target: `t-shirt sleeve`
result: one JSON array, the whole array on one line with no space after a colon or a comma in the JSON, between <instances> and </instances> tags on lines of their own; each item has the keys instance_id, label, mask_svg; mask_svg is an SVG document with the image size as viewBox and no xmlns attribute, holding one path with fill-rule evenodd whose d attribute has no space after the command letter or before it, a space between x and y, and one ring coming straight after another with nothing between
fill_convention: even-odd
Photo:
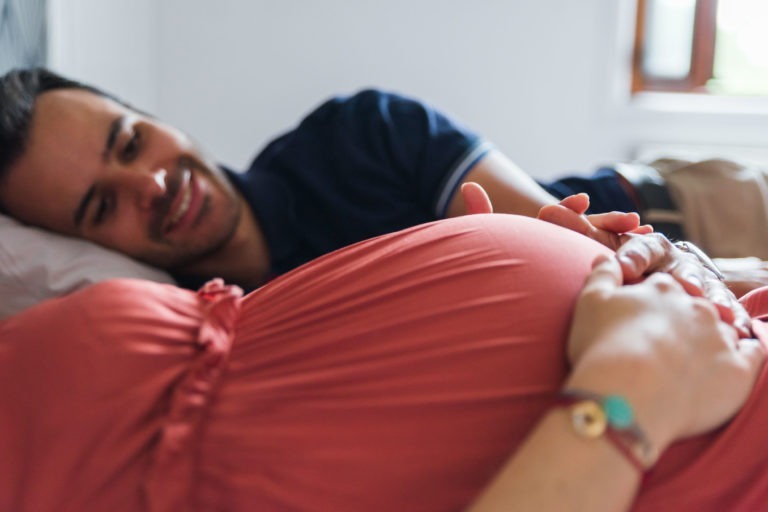
<instances>
[{"instance_id":1,"label":"t-shirt sleeve","mask_svg":"<svg viewBox=\"0 0 768 512\"><path fill-rule=\"evenodd\" d=\"M421 204L430 209L436 218L444 217L448 201L463 177L489 148L477 134L426 103L400 95L373 90L367 90L341 102L338 129L356 148L387 164L379 169L383 174L392 173L406 185L413 187Z\"/></svg>"},{"instance_id":2,"label":"t-shirt sleeve","mask_svg":"<svg viewBox=\"0 0 768 512\"><path fill-rule=\"evenodd\" d=\"M397 94L373 90L365 90L353 95L332 98L313 110L298 126L272 141L260 152L246 173L233 179L260 221L270 248L273 274L279 274L328 252L372 237L443 218L451 199L462 179L490 148L477 134L424 102Z\"/></svg>"},{"instance_id":3,"label":"t-shirt sleeve","mask_svg":"<svg viewBox=\"0 0 768 512\"><path fill-rule=\"evenodd\" d=\"M398 94L370 89L348 96L336 97L326 102L304 119L296 131L284 140L278 140L272 149L285 156L285 150L301 147L300 158L315 158L303 166L291 165L292 168L313 169L324 168L322 175L315 178L325 180L325 184L314 184L319 188L331 189L330 184L347 197L353 194L371 196L377 204L413 201L432 219L444 217L450 199L464 176L491 147L479 135L427 103ZM303 183L312 183L313 177L304 175Z\"/></svg>"}]
</instances>

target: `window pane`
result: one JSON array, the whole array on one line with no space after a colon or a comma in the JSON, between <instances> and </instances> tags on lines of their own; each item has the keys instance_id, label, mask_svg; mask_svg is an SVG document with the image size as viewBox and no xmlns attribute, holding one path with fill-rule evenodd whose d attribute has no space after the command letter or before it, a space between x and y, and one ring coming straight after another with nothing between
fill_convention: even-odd
<instances>
[{"instance_id":1,"label":"window pane","mask_svg":"<svg viewBox=\"0 0 768 512\"><path fill-rule=\"evenodd\" d=\"M643 72L647 77L663 79L683 79L689 75L690 70L696 0L648 0L646 4L644 39L646 43L642 63Z\"/></svg>"},{"instance_id":2,"label":"window pane","mask_svg":"<svg viewBox=\"0 0 768 512\"><path fill-rule=\"evenodd\" d=\"M768 31L765 26L765 22L768 18L768 2L764 0L720 0L718 4L716 41L714 67L714 78L707 85L713 93L748 95L768 95Z\"/></svg>"}]
</instances>

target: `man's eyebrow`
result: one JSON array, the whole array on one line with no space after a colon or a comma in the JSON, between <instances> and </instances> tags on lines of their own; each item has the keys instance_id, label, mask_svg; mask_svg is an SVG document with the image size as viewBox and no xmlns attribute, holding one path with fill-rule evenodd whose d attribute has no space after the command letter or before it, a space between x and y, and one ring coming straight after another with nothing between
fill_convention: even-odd
<instances>
[{"instance_id":1,"label":"man's eyebrow","mask_svg":"<svg viewBox=\"0 0 768 512\"><path fill-rule=\"evenodd\" d=\"M95 193L95 186L91 186L86 193L80 203L74 214L74 218L75 226L79 228L90 203Z\"/></svg>"},{"instance_id":2,"label":"man's eyebrow","mask_svg":"<svg viewBox=\"0 0 768 512\"><path fill-rule=\"evenodd\" d=\"M106 163L109 159L117 140L117 137L125 121L125 116L119 116L110 123L104 149L102 153L102 160ZM74 214L74 222L76 227L79 228L88 209L88 207L95 194L95 186L91 186L83 197Z\"/></svg>"},{"instance_id":3,"label":"man's eyebrow","mask_svg":"<svg viewBox=\"0 0 768 512\"><path fill-rule=\"evenodd\" d=\"M118 117L111 122L109 128L104 150L102 155L102 159L106 162L112 152L116 142L118 134L126 119L124 115Z\"/></svg>"}]
</instances>

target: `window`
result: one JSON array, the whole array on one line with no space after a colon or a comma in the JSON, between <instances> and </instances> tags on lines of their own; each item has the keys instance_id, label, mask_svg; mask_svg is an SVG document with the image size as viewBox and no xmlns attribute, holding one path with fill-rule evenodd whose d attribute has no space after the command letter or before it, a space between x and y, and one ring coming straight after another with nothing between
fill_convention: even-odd
<instances>
[{"instance_id":1,"label":"window","mask_svg":"<svg viewBox=\"0 0 768 512\"><path fill-rule=\"evenodd\" d=\"M44 65L46 61L46 0L0 0L0 74L15 67L24 67Z\"/></svg>"},{"instance_id":2,"label":"window","mask_svg":"<svg viewBox=\"0 0 768 512\"><path fill-rule=\"evenodd\" d=\"M668 91L733 95L768 95L768 32L763 24L768 18L768 2L764 0L638 0L638 6L633 67L632 91Z\"/></svg>"}]
</instances>

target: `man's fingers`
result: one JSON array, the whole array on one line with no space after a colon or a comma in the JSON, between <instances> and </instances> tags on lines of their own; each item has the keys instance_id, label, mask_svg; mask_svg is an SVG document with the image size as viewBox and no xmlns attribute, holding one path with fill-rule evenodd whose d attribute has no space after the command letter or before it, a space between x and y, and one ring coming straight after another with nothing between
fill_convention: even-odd
<instances>
[{"instance_id":1,"label":"man's fingers","mask_svg":"<svg viewBox=\"0 0 768 512\"><path fill-rule=\"evenodd\" d=\"M634 234L646 234L653 233L654 229L652 225L648 224L643 224L632 230L628 232Z\"/></svg>"},{"instance_id":2,"label":"man's fingers","mask_svg":"<svg viewBox=\"0 0 768 512\"><path fill-rule=\"evenodd\" d=\"M637 213L631 212L627 213L614 211L605 213L588 215L587 218L594 227L615 233L623 233L630 232L640 227L640 220Z\"/></svg>"},{"instance_id":3,"label":"man's fingers","mask_svg":"<svg viewBox=\"0 0 768 512\"><path fill-rule=\"evenodd\" d=\"M465 205L465 210L467 214L485 214L493 212L492 204L489 197L483 187L474 182L467 182L462 184L460 189Z\"/></svg>"},{"instance_id":4,"label":"man's fingers","mask_svg":"<svg viewBox=\"0 0 768 512\"><path fill-rule=\"evenodd\" d=\"M585 213L589 207L590 204L589 197L586 193L580 193L574 195L568 196L561 200L559 204L568 209L580 215Z\"/></svg>"},{"instance_id":5,"label":"man's fingers","mask_svg":"<svg viewBox=\"0 0 768 512\"><path fill-rule=\"evenodd\" d=\"M575 212L569 208L560 204L554 204L542 207L539 212L538 217L539 219L565 228L587 236L590 236L594 229L587 219L582 215Z\"/></svg>"}]
</instances>

